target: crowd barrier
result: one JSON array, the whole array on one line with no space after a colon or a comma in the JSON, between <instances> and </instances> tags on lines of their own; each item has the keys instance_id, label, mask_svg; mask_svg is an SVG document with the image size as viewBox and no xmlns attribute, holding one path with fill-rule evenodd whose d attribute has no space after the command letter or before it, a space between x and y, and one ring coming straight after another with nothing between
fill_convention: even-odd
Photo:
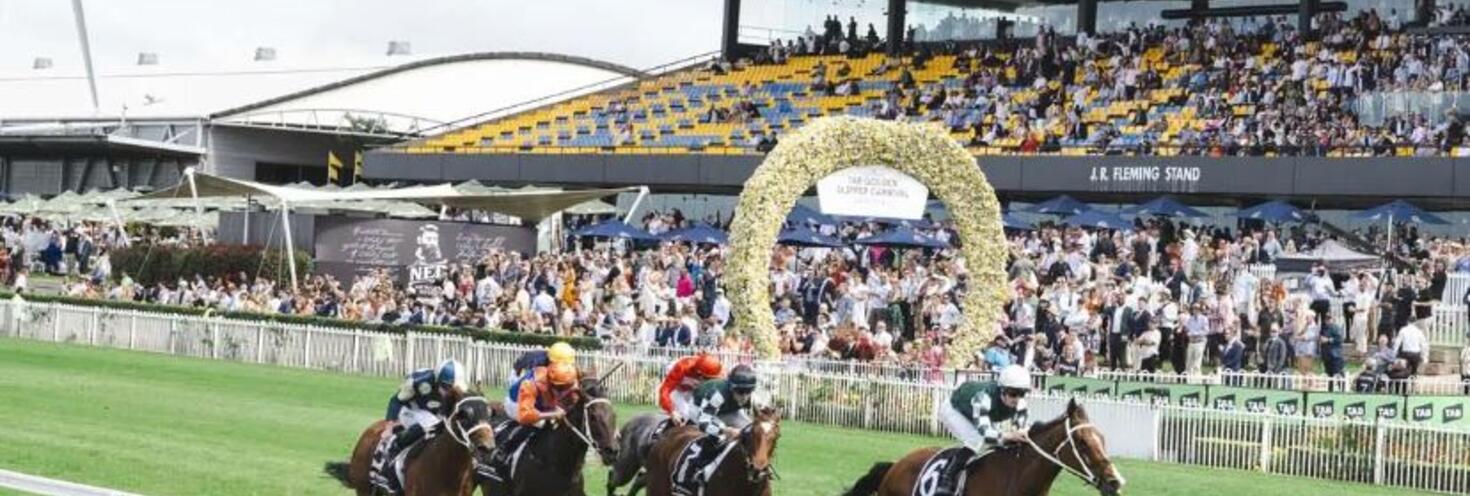
<instances>
[{"instance_id":1,"label":"crowd barrier","mask_svg":"<svg viewBox=\"0 0 1470 496\"><path fill-rule=\"evenodd\" d=\"M1043 391L1030 398L1035 420L1052 418L1062 413L1070 396L1082 396L1091 418L1108 437L1109 452L1116 456L1448 492L1470 492L1470 431L1439 427L1447 415L1412 423L1385 420L1381 409L1391 405L1412 418L1419 407L1442 413L1457 407L1440 397L1376 396L1377 402L1338 393L1260 390L1221 385L1137 383L1118 379L1041 377ZM493 397L510 378L512 362L529 347L477 342L458 336L427 334L393 334L292 324L241 321L173 314L13 301L0 302L0 334L28 339L157 352L185 356L393 377L452 356L464 361L473 381ZM779 363L753 361L764 382L758 400L782 407L787 418L810 423L910 434L944 435L933 412L949 395L950 385L827 373ZM651 404L668 356L596 352L578 354L582 367L609 375L609 394L618 402ZM1319 410L1322 418L1281 409L1280 403L1295 398L1303 412L1322 407L1322 401L1333 400L1335 409L1368 412L1348 419ZM1094 397L1100 392L1139 395L1139 401ZM1219 403L1232 394L1230 409L1200 408L1206 403ZM1193 394L1196 402L1179 401ZM1169 401L1157 401L1166 390Z\"/></svg>"}]
</instances>

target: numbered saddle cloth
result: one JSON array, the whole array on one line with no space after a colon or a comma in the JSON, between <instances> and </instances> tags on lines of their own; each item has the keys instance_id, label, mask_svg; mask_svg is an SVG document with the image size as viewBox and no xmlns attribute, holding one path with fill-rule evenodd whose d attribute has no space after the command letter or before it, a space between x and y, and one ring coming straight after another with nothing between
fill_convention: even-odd
<instances>
[{"instance_id":1,"label":"numbered saddle cloth","mask_svg":"<svg viewBox=\"0 0 1470 496\"><path fill-rule=\"evenodd\" d=\"M964 470L952 470L956 466L964 466L978 459L971 451L963 447L952 447L937 452L926 461L919 473L918 482L914 487L913 496L932 496L938 494L949 494L956 495L963 494L966 475L969 471L968 467ZM958 477L949 475L958 473Z\"/></svg>"},{"instance_id":2,"label":"numbered saddle cloth","mask_svg":"<svg viewBox=\"0 0 1470 496\"><path fill-rule=\"evenodd\" d=\"M715 446L713 457L703 451L705 447L703 442L697 440L687 445L681 452L671 477L674 494L678 496L703 496L705 484L724 460L734 449L739 443L735 441L725 441Z\"/></svg>"},{"instance_id":3,"label":"numbered saddle cloth","mask_svg":"<svg viewBox=\"0 0 1470 496\"><path fill-rule=\"evenodd\" d=\"M390 460L385 459L390 448L403 430L399 427L385 429L374 451L373 462L369 471L369 478L371 483L387 494L397 495L402 493L405 474L406 463L410 456L420 450L427 438L417 442L412 446L402 450Z\"/></svg>"}]
</instances>

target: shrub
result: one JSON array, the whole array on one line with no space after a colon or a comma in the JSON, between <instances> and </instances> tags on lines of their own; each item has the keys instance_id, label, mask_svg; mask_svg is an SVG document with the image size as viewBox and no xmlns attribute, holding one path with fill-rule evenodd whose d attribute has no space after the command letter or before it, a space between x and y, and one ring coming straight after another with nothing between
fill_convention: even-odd
<instances>
[{"instance_id":1,"label":"shrub","mask_svg":"<svg viewBox=\"0 0 1470 496\"><path fill-rule=\"evenodd\" d=\"M132 246L113 250L110 255L113 267L113 279L118 280L125 273L141 284L151 286L160 282L172 282L182 278L192 278L197 275L207 278L231 276L241 273L262 275L277 280L285 280L290 277L282 251L256 246L214 244L200 247L183 248L157 245ZM298 249L293 256L299 274L303 276L310 273L312 260L310 255Z\"/></svg>"}]
</instances>

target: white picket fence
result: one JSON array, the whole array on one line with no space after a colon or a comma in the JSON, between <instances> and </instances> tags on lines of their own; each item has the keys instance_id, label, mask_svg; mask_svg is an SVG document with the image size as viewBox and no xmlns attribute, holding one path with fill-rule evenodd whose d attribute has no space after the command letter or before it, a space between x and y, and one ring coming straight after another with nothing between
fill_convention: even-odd
<instances>
[{"instance_id":1,"label":"white picket fence","mask_svg":"<svg viewBox=\"0 0 1470 496\"><path fill-rule=\"evenodd\" d=\"M1110 455L1142 459L1378 484L1442 492L1470 493L1470 433L1390 423L1369 424L1350 421L1175 407L1089 398L1084 401L1091 418L1106 434ZM459 357L488 394L496 395L509 378L512 362L529 347L474 342L458 336L419 334L402 335L269 322L256 322L58 304L0 301L0 335L197 357L394 377L449 357ZM754 362L762 378L761 400L781 406L789 419L826 425L915 434L943 435L932 413L948 396L951 386L811 371L801 364ZM618 402L650 404L668 358L651 354L620 354L601 352L578 354L584 368L610 374L609 394ZM1030 400L1035 420L1053 418L1063 412L1068 398L1034 395Z\"/></svg>"}]
</instances>

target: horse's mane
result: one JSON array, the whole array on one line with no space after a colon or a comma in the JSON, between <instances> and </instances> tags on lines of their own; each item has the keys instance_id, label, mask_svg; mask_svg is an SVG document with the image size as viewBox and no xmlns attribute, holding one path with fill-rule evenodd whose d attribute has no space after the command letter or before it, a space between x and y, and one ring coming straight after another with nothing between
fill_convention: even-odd
<instances>
[{"instance_id":1,"label":"horse's mane","mask_svg":"<svg viewBox=\"0 0 1470 496\"><path fill-rule=\"evenodd\" d=\"M1048 421L1034 423L1028 430L1028 435L1032 436L1036 436L1057 427L1073 416L1074 413L1080 414L1076 420L1087 421L1087 417L1085 412L1079 404L1071 403L1066 411L1057 417Z\"/></svg>"}]
</instances>

